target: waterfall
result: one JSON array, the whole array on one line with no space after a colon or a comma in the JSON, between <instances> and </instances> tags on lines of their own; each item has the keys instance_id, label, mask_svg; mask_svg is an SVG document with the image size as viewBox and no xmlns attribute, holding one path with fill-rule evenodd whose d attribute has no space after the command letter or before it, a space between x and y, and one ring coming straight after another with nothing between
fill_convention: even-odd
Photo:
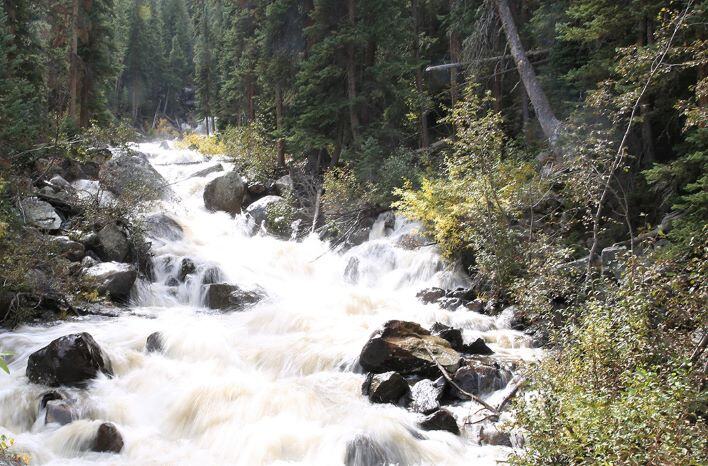
<instances>
[{"instance_id":1,"label":"waterfall","mask_svg":"<svg viewBox=\"0 0 708 466\"><path fill-rule=\"evenodd\" d=\"M537 354L526 336L508 328L508 320L464 310L452 311L421 303L414 294L429 285L450 288L467 284L464 276L443 261L432 244L409 250L400 246L400 239L417 231L418 225L398 217L392 228L377 220L368 241L345 252L331 251L328 244L313 236L297 241L285 241L261 234L252 236L248 218L205 210L202 197L206 183L224 172L196 178L190 175L219 163L231 170L226 160L209 159L191 150L181 150L158 143L137 144L136 150L144 153L175 191L171 199L154 206L154 212L168 215L181 226L182 235L156 235L152 239L154 281L139 280L132 292L131 305L115 318L89 316L38 326L25 326L0 335L0 347L14 352L10 377L0 373L0 431L16 439L16 450L29 453L35 465L153 465L290 464L313 465L354 464L378 464L382 461L398 464L453 465L492 465L506 458L512 449L501 446L479 446L469 438L440 431L421 431L417 425L420 415L390 404L373 404L360 393L365 376L357 365L358 354L372 333L390 319L416 321L426 328L437 322L461 328L466 342L483 336L499 358L511 360L533 359ZM78 332L89 332L112 360L115 377L98 376L87 389L61 388L81 409L81 419L62 426L45 424L38 401L47 388L29 383L24 375L28 356L57 337ZM224 281L263 294L265 298L243 312L219 312L204 307L204 282ZM124 437L125 447L119 455L87 452L85 447L100 420L114 422ZM145 338L154 332L162 333L164 351L145 353ZM472 401L450 407L461 418L478 408ZM186 258L194 264L193 271L180 281L180 266ZM500 391L484 395L491 402L502 396ZM368 457L362 451L375 451L378 456ZM354 447L371 444L371 449Z\"/></svg>"}]
</instances>

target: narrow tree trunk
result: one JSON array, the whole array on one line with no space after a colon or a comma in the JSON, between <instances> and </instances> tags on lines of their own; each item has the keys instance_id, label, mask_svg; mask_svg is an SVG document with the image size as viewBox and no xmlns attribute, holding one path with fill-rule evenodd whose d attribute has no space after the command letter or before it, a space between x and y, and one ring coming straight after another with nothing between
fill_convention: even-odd
<instances>
[{"instance_id":1,"label":"narrow tree trunk","mask_svg":"<svg viewBox=\"0 0 708 466\"><path fill-rule=\"evenodd\" d=\"M255 87L254 80L253 76L249 74L247 78L247 112L249 123L254 122L256 117L255 112L255 101L254 103L255 95Z\"/></svg>"},{"instance_id":2,"label":"narrow tree trunk","mask_svg":"<svg viewBox=\"0 0 708 466\"><path fill-rule=\"evenodd\" d=\"M277 162L279 167L285 167L285 141L283 137L284 126L283 121L284 116L283 105L283 99L281 85L278 83L275 87L276 121L276 127L279 134L276 145L277 145Z\"/></svg>"},{"instance_id":3,"label":"narrow tree trunk","mask_svg":"<svg viewBox=\"0 0 708 466\"><path fill-rule=\"evenodd\" d=\"M453 63L457 63L460 62L461 56L461 48L460 37L454 30L450 30L449 47L450 58ZM459 87L458 82L459 78L458 76L459 72L457 67L450 68L450 87L451 105L454 107L459 99ZM451 10L454 0L450 0Z\"/></svg>"},{"instance_id":4,"label":"narrow tree trunk","mask_svg":"<svg viewBox=\"0 0 708 466\"><path fill-rule=\"evenodd\" d=\"M69 93L69 117L76 123L78 123L78 112L77 108L78 92L78 26L79 4L79 0L72 0L71 29L71 37L69 61L69 77L68 81Z\"/></svg>"},{"instance_id":5,"label":"narrow tree trunk","mask_svg":"<svg viewBox=\"0 0 708 466\"><path fill-rule=\"evenodd\" d=\"M356 78L355 47L354 43L350 41L347 47L346 69L347 75L347 94L349 102L350 126L351 124L352 138L356 144L359 138L359 120L357 112L356 103L357 96L356 91ZM355 0L347 0L347 16L350 27L354 29L356 22L356 9Z\"/></svg>"},{"instance_id":6,"label":"narrow tree trunk","mask_svg":"<svg viewBox=\"0 0 708 466\"><path fill-rule=\"evenodd\" d=\"M419 108L418 123L420 138L420 149L427 149L430 144L428 124L427 117L428 113L424 99L425 91L423 73L423 69L419 63L420 59L420 17L418 5L418 0L412 0L411 5L412 15L414 19L414 43L413 45L414 59L416 63L415 80L416 90L418 94L419 102Z\"/></svg>"},{"instance_id":7,"label":"narrow tree trunk","mask_svg":"<svg viewBox=\"0 0 708 466\"><path fill-rule=\"evenodd\" d=\"M512 15L507 0L495 0L496 7L508 42L520 76L534 109L544 134L552 146L556 146L560 124L551 107L546 95L541 87L534 70L527 57L521 41Z\"/></svg>"},{"instance_id":8,"label":"narrow tree trunk","mask_svg":"<svg viewBox=\"0 0 708 466\"><path fill-rule=\"evenodd\" d=\"M639 111L641 119L641 132L642 150L641 167L650 167L655 161L655 156L654 139L650 117L652 105L650 97L644 96L640 102ZM643 17L640 29L641 34L638 41L638 45L643 46L651 46L654 42L653 32L649 18Z\"/></svg>"}]
</instances>

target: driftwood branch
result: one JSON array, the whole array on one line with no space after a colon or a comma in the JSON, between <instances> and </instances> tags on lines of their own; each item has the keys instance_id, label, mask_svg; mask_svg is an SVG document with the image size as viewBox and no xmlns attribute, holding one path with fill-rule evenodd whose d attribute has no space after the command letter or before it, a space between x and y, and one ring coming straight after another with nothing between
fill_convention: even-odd
<instances>
[{"instance_id":1,"label":"driftwood branch","mask_svg":"<svg viewBox=\"0 0 708 466\"><path fill-rule=\"evenodd\" d=\"M429 355L440 371L445 379L454 387L461 393L472 400L478 403L495 415L499 415L498 410L479 397L462 389L457 383L453 381L447 371L438 361L433 354L429 348L427 344L425 344L425 348Z\"/></svg>"}]
</instances>

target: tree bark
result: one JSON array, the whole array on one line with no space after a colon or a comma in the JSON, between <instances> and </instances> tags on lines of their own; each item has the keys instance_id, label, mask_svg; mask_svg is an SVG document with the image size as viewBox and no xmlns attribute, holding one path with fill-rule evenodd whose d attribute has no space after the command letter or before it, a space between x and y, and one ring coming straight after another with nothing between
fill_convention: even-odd
<instances>
[{"instance_id":1,"label":"tree bark","mask_svg":"<svg viewBox=\"0 0 708 466\"><path fill-rule=\"evenodd\" d=\"M279 167L285 167L285 141L282 135L284 128L283 120L284 116L283 105L283 99L281 85L277 84L275 87L275 93L276 127L279 134L276 144L277 148L277 162Z\"/></svg>"},{"instance_id":2,"label":"tree bark","mask_svg":"<svg viewBox=\"0 0 708 466\"><path fill-rule=\"evenodd\" d=\"M69 57L69 75L68 79L69 95L69 116L74 122L78 123L78 112L77 108L78 92L78 26L79 4L79 0L72 0L71 28L71 39Z\"/></svg>"},{"instance_id":3,"label":"tree bark","mask_svg":"<svg viewBox=\"0 0 708 466\"><path fill-rule=\"evenodd\" d=\"M419 37L420 31L420 15L418 5L418 0L411 0L411 6L412 14L414 21L414 43L413 45L414 59L416 63L415 80L416 90L418 94L419 106L418 124L420 136L420 149L427 149L430 144L428 124L427 117L428 113L424 99L425 91L422 66L418 63L420 60L420 41Z\"/></svg>"},{"instance_id":4,"label":"tree bark","mask_svg":"<svg viewBox=\"0 0 708 466\"><path fill-rule=\"evenodd\" d=\"M347 74L347 93L349 104L350 123L352 134L352 139L356 142L359 138L359 120L357 112L356 103L357 96L356 93L356 80L355 45L351 40L347 46L346 70ZM352 31L356 25L356 7L355 0L347 0L347 18Z\"/></svg>"},{"instance_id":5,"label":"tree bark","mask_svg":"<svg viewBox=\"0 0 708 466\"><path fill-rule=\"evenodd\" d=\"M460 62L461 52L461 44L459 36L452 28L449 33L450 34L449 41L449 50L451 61L455 63ZM450 69L450 86L451 106L454 107L459 99L459 95L458 76L459 72L456 66ZM449 4L451 12L455 0L450 0Z\"/></svg>"},{"instance_id":6,"label":"tree bark","mask_svg":"<svg viewBox=\"0 0 708 466\"><path fill-rule=\"evenodd\" d=\"M551 146L556 146L560 124L551 107L546 95L541 87L534 70L527 57L521 41L507 0L495 0L495 4L518 71L542 129Z\"/></svg>"}]
</instances>

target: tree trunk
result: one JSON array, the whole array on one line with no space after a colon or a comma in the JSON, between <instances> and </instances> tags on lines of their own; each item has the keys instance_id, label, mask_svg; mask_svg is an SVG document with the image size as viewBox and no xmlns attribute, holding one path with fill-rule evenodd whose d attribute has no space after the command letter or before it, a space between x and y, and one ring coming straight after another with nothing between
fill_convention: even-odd
<instances>
[{"instance_id":1,"label":"tree trunk","mask_svg":"<svg viewBox=\"0 0 708 466\"><path fill-rule=\"evenodd\" d=\"M449 51L451 60L454 64L460 62L461 54L461 44L459 36L452 28L450 31L449 46ZM459 99L459 95L458 76L459 72L457 67L450 68L450 86L451 106L454 107ZM455 0L450 0L450 8L451 12Z\"/></svg>"},{"instance_id":2,"label":"tree trunk","mask_svg":"<svg viewBox=\"0 0 708 466\"><path fill-rule=\"evenodd\" d=\"M424 99L425 92L423 72L420 62L420 41L419 37L420 31L420 16L418 6L418 0L412 0L411 5L412 15L414 19L414 43L413 45L414 59L416 63L415 80L416 90L418 94L419 106L418 124L420 137L420 149L427 149L430 144L428 124L427 117L428 113Z\"/></svg>"},{"instance_id":3,"label":"tree trunk","mask_svg":"<svg viewBox=\"0 0 708 466\"><path fill-rule=\"evenodd\" d=\"M249 123L254 122L256 117L255 112L255 101L254 103L255 96L255 92L254 77L249 74L247 78L247 111Z\"/></svg>"},{"instance_id":4,"label":"tree trunk","mask_svg":"<svg viewBox=\"0 0 708 466\"><path fill-rule=\"evenodd\" d=\"M283 137L284 126L283 121L284 114L283 107L283 99L281 85L277 84L275 87L276 127L278 132L278 138L276 143L277 147L277 162L279 167L285 167L285 141Z\"/></svg>"},{"instance_id":5,"label":"tree trunk","mask_svg":"<svg viewBox=\"0 0 708 466\"><path fill-rule=\"evenodd\" d=\"M541 127L551 146L556 146L560 124L551 108L546 95L541 87L534 70L527 57L521 41L512 15L507 0L495 0L496 7L508 42L521 79L533 106Z\"/></svg>"},{"instance_id":6,"label":"tree trunk","mask_svg":"<svg viewBox=\"0 0 708 466\"><path fill-rule=\"evenodd\" d=\"M359 120L357 112L356 103L357 96L356 93L356 78L355 45L351 40L347 46L346 68L347 74L347 94L349 102L349 106L350 122L352 134L352 138L355 143L359 138ZM349 24L353 31L356 24L356 9L355 0L347 0L347 15Z\"/></svg>"},{"instance_id":7,"label":"tree trunk","mask_svg":"<svg viewBox=\"0 0 708 466\"><path fill-rule=\"evenodd\" d=\"M69 75L68 79L69 95L69 117L76 123L78 123L78 113L77 109L78 91L78 26L79 4L79 0L72 0L71 29L71 39L69 57Z\"/></svg>"}]
</instances>

